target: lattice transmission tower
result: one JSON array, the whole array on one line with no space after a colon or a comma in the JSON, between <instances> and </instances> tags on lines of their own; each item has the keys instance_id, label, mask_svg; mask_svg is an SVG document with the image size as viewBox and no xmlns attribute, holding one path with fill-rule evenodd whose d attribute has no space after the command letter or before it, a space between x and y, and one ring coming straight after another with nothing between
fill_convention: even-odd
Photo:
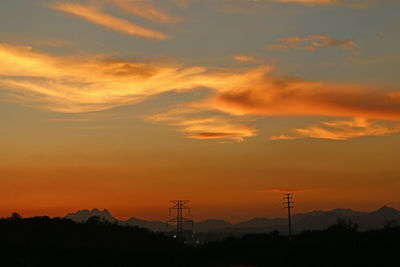
<instances>
[{"instance_id":1,"label":"lattice transmission tower","mask_svg":"<svg viewBox=\"0 0 400 267\"><path fill-rule=\"evenodd\" d=\"M168 221L168 223L175 223L176 225L176 235L177 239L182 240L183 240L184 228L184 223L191 223L193 227L193 221L188 219L184 217L184 212L186 211L189 216L190 214L190 209L191 208L186 205L191 201L187 200L171 200L170 202L174 204L173 206L169 208L169 213L171 216L172 212L172 211L176 211L176 217Z\"/></svg>"}]
</instances>

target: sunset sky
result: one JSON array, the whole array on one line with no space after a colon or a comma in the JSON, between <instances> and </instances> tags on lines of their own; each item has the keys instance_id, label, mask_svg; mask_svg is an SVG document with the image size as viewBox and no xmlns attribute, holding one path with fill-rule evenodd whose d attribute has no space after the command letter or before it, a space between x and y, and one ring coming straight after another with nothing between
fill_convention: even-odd
<instances>
[{"instance_id":1,"label":"sunset sky","mask_svg":"<svg viewBox=\"0 0 400 267\"><path fill-rule=\"evenodd\" d=\"M41 215L58 216L81 209L108 208L115 217L123 219L133 216L141 218L167 220L170 199L190 199L194 220L210 218L223 219L234 222L255 217L284 217L281 192L295 191L295 212L304 212L316 209L347 208L369 211L385 205L400 209L400 1L394 0L0 0L0 218L16 211L25 216Z\"/></svg>"}]
</instances>

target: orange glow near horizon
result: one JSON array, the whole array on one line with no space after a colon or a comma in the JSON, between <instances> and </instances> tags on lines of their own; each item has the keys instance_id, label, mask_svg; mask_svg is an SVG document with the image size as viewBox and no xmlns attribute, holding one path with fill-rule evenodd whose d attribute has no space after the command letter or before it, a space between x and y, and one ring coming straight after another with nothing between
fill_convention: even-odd
<instances>
[{"instance_id":1,"label":"orange glow near horizon","mask_svg":"<svg viewBox=\"0 0 400 267\"><path fill-rule=\"evenodd\" d=\"M295 213L342 208L370 211L385 205L400 209L400 75L399 1L351 0L252 0L222 1L54 0L38 1L21 0L0 2L0 217L17 211L24 216L44 215L61 216L84 209L108 209L116 217L167 220L170 199L189 199L195 221L212 218L236 222L258 217L285 217L280 195L291 190L296 194Z\"/></svg>"},{"instance_id":2,"label":"orange glow near horizon","mask_svg":"<svg viewBox=\"0 0 400 267\"><path fill-rule=\"evenodd\" d=\"M108 209L117 218L135 217L154 220L166 220L170 199L180 198L190 199L193 212L193 218L197 221L209 218L223 219L234 222L245 220L255 217L285 217L284 212L281 208L281 195L288 190L294 191L297 203L295 211L299 213L319 209L350 208L361 210L374 210L385 204L398 208L397 187L389 188L372 179L380 173L355 173L351 172L335 173L316 172L304 170L275 170L265 166L260 162L250 164L249 160L243 160L241 165L230 166L228 160L220 162L221 166L216 166L211 163L203 163L204 167L198 165L197 160L204 162L208 157L205 153L199 156L189 156L187 160L180 158L170 158L171 161L178 161L183 167L160 162L160 157L153 157L154 164L146 164L143 159L136 162L131 157L132 163L128 168L127 161L107 168L101 167L75 167L51 169L45 167L40 169L28 168L26 170L0 169L1 177L11 177L3 179L0 191L2 201L0 216L7 216L16 211L25 216L47 215L52 216L64 216L68 213L84 209ZM368 186L359 187L356 183L347 188L340 187L344 180L357 177L359 180L372 178ZM276 190L276 186L287 184L286 188ZM266 181L261 173L265 173L270 178ZM321 187L316 188L309 185L318 183ZM243 164L248 164L248 168L243 169ZM324 177L324 181L321 185L320 177ZM292 178L296 176L297 182L293 182ZM357 196L353 194L357 189Z\"/></svg>"}]
</instances>

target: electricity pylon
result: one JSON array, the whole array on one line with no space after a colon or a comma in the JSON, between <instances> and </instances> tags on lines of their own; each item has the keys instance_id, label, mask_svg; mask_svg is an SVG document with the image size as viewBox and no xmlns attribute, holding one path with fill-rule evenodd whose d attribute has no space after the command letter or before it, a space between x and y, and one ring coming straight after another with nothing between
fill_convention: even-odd
<instances>
[{"instance_id":1,"label":"electricity pylon","mask_svg":"<svg viewBox=\"0 0 400 267\"><path fill-rule=\"evenodd\" d=\"M295 208L294 207L293 197L293 193L286 193L283 198L284 202L282 203L286 206L283 207L288 210L288 221L289 239L291 242L292 238L292 232L291 215L291 209Z\"/></svg>"},{"instance_id":2,"label":"electricity pylon","mask_svg":"<svg viewBox=\"0 0 400 267\"><path fill-rule=\"evenodd\" d=\"M189 200L171 200L170 202L174 204L174 206L170 207L169 210L169 214L172 214L172 210L176 210L176 218L170 220L167 222L176 223L176 238L181 241L183 240L184 224L186 222L190 222L193 226L193 222L194 221L186 219L183 215L183 211L187 211L188 215L190 215L190 208L185 204L189 204Z\"/></svg>"}]
</instances>

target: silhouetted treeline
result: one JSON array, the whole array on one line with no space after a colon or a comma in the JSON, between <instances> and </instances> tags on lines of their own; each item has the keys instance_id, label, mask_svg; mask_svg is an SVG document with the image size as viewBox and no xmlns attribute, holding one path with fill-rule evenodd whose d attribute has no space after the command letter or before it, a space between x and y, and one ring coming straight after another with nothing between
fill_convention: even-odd
<instances>
[{"instance_id":1,"label":"silhouetted treeline","mask_svg":"<svg viewBox=\"0 0 400 267\"><path fill-rule=\"evenodd\" d=\"M104 222L95 217L90 219L85 223L76 223L68 219L41 217L27 218L23 219L15 213L12 217L5 219L0 219L1 266L36 266L72 267L79 266L108 266L117 267L140 266L308 266L334 267L353 266L400 266L398 255L400 248L400 227L394 222L387 223L385 229L359 232L357 225L350 222L340 221L335 225L325 230L319 231L306 231L294 236L291 243L287 237L275 232L268 234L252 234L241 237L230 237L222 241L205 243L201 245L181 246L173 238L161 233L154 233L147 230Z\"/></svg>"},{"instance_id":2,"label":"silhouetted treeline","mask_svg":"<svg viewBox=\"0 0 400 267\"><path fill-rule=\"evenodd\" d=\"M0 219L0 240L1 258L0 266L27 266L60 267L91 266L95 267L108 266L175 266L173 254L176 250L177 245L175 241L161 233L155 233L135 227L127 227L101 221L96 217L89 219L87 223L76 223L68 219L43 217L27 218L23 219L15 216L5 219Z\"/></svg>"},{"instance_id":3,"label":"silhouetted treeline","mask_svg":"<svg viewBox=\"0 0 400 267\"><path fill-rule=\"evenodd\" d=\"M358 225L344 221L339 222L325 230L305 231L298 235L293 236L292 242L289 242L288 237L280 235L277 231L269 234L251 234L238 238L232 237L223 241L210 243L200 248L190 250L190 257L198 261L194 266L273 266L342 267L349 266L358 267L374 266L378 267L387 266L400 266L400 227L394 222L389 222L384 229L359 232Z\"/></svg>"}]
</instances>

